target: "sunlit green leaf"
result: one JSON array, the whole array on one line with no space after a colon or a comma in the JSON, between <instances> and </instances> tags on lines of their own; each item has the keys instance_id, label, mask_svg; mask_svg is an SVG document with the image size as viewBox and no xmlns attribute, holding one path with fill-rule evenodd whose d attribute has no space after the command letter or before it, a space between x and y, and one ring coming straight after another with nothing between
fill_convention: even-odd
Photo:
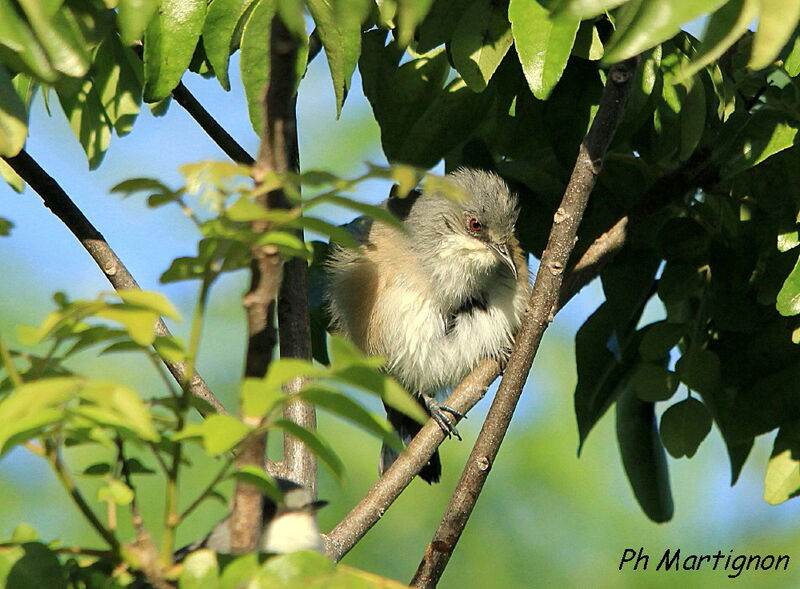
<instances>
[{"instance_id":1,"label":"sunlit green leaf","mask_svg":"<svg viewBox=\"0 0 800 589\"><path fill-rule=\"evenodd\" d=\"M0 64L0 156L16 156L24 145L27 135L27 109L18 95L6 70Z\"/></svg>"},{"instance_id":2,"label":"sunlit green leaf","mask_svg":"<svg viewBox=\"0 0 800 589\"><path fill-rule=\"evenodd\" d=\"M55 70L72 77L79 77L84 75L89 67L89 57L84 39L74 22L70 20L68 11L61 9L51 10L58 5L48 5L37 0L17 0L19 5L25 14L33 32L47 55Z\"/></svg>"},{"instance_id":3,"label":"sunlit green leaf","mask_svg":"<svg viewBox=\"0 0 800 589\"><path fill-rule=\"evenodd\" d=\"M764 68L771 64L777 57L794 32L800 18L800 0L759 0L758 26L753 41L751 56L748 67L756 70Z\"/></svg>"},{"instance_id":4,"label":"sunlit green leaf","mask_svg":"<svg viewBox=\"0 0 800 589\"><path fill-rule=\"evenodd\" d=\"M240 67L242 82L244 86L250 119L254 131L260 136L263 131L263 94L270 78L270 52L271 24L276 8L276 0L255 0L253 6L248 12L242 29Z\"/></svg>"},{"instance_id":5,"label":"sunlit green leaf","mask_svg":"<svg viewBox=\"0 0 800 589\"><path fill-rule=\"evenodd\" d=\"M192 553L184 560L179 582L181 589L217 589L219 570L216 553L208 549L201 549Z\"/></svg>"},{"instance_id":6,"label":"sunlit green leaf","mask_svg":"<svg viewBox=\"0 0 800 589\"><path fill-rule=\"evenodd\" d=\"M133 45L136 41L140 40L147 26L153 17L160 4L160 0L119 0L117 12L117 21L122 42L126 45Z\"/></svg>"},{"instance_id":7,"label":"sunlit green leaf","mask_svg":"<svg viewBox=\"0 0 800 589\"><path fill-rule=\"evenodd\" d=\"M581 20L568 13L553 16L537 2L529 0L511 0L508 14L511 21L515 47L526 78L534 96L545 101L560 78L570 56L578 29Z\"/></svg>"},{"instance_id":8,"label":"sunlit green leaf","mask_svg":"<svg viewBox=\"0 0 800 589\"><path fill-rule=\"evenodd\" d=\"M513 42L511 26L505 13L496 9L490 0L477 0L461 15L456 26L450 48L454 65L470 89L479 93L484 90Z\"/></svg>"},{"instance_id":9,"label":"sunlit green leaf","mask_svg":"<svg viewBox=\"0 0 800 589\"><path fill-rule=\"evenodd\" d=\"M108 480L108 485L100 488L97 494L98 501L109 501L119 505L126 505L130 504L134 497L134 493L132 489L122 482L115 479Z\"/></svg>"},{"instance_id":10,"label":"sunlit green leaf","mask_svg":"<svg viewBox=\"0 0 800 589\"><path fill-rule=\"evenodd\" d=\"M781 315L788 316L793 316L800 313L800 259L798 259L792 271L784 282L782 287L778 294L776 308Z\"/></svg>"},{"instance_id":11,"label":"sunlit green leaf","mask_svg":"<svg viewBox=\"0 0 800 589\"><path fill-rule=\"evenodd\" d=\"M340 459L327 443L322 440L317 433L284 419L280 419L275 421L273 425L277 428L281 429L304 443L312 453L318 457L331 471L335 475L337 479L341 479L344 473L344 466Z\"/></svg>"},{"instance_id":12,"label":"sunlit green leaf","mask_svg":"<svg viewBox=\"0 0 800 589\"><path fill-rule=\"evenodd\" d=\"M128 304L151 310L165 317L180 320L180 314L174 306L165 295L154 291L146 291L138 289L118 289L116 293L118 297Z\"/></svg>"},{"instance_id":13,"label":"sunlit green leaf","mask_svg":"<svg viewBox=\"0 0 800 589\"><path fill-rule=\"evenodd\" d=\"M765 473L764 492L764 500L772 505L776 505L800 494L800 438L797 421L781 426L773 445L772 454Z\"/></svg>"},{"instance_id":14,"label":"sunlit green leaf","mask_svg":"<svg viewBox=\"0 0 800 589\"><path fill-rule=\"evenodd\" d=\"M168 97L180 81L193 56L197 42L203 26L206 10L206 0L162 0L155 17L150 22L145 30L144 39L144 100L148 102L156 102Z\"/></svg>"},{"instance_id":15,"label":"sunlit green leaf","mask_svg":"<svg viewBox=\"0 0 800 589\"><path fill-rule=\"evenodd\" d=\"M254 0L213 0L209 5L203 29L202 37L206 55L214 70L215 75L224 89L229 90L230 86L228 74L229 57L234 47L234 34L241 20Z\"/></svg>"},{"instance_id":16,"label":"sunlit green leaf","mask_svg":"<svg viewBox=\"0 0 800 589\"><path fill-rule=\"evenodd\" d=\"M230 450L250 433L250 428L238 419L228 415L223 415L215 414L208 417L203 424L203 436L204 446L206 450L210 455L214 456Z\"/></svg>"}]
</instances>

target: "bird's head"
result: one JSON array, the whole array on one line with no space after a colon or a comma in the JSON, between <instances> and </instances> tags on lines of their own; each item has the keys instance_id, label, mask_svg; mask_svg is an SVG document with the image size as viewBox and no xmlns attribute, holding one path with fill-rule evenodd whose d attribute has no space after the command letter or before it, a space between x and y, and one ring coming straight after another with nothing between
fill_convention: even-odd
<instances>
[{"instance_id":1,"label":"bird's head","mask_svg":"<svg viewBox=\"0 0 800 589\"><path fill-rule=\"evenodd\" d=\"M451 259L456 256L467 261L479 271L486 272L499 265L506 267L516 279L518 271L513 259L511 244L518 215L518 202L504 181L495 173L474 169L460 168L448 175L447 179L459 189L462 198L450 198L441 191L426 191L419 198L410 212L406 224L420 242L426 252L440 258Z\"/></svg>"}]
</instances>

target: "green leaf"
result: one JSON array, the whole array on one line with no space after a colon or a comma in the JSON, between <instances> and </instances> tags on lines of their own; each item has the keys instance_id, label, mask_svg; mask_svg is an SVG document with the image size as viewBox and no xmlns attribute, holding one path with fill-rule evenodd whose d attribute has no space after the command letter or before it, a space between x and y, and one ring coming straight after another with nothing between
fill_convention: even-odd
<instances>
[{"instance_id":1,"label":"green leaf","mask_svg":"<svg viewBox=\"0 0 800 589\"><path fill-rule=\"evenodd\" d=\"M478 0L467 8L458 21L451 41L450 50L455 68L459 72L469 88L476 92L483 92L513 42L511 27L506 14L495 8L491 0Z\"/></svg>"},{"instance_id":2,"label":"green leaf","mask_svg":"<svg viewBox=\"0 0 800 589\"><path fill-rule=\"evenodd\" d=\"M344 101L349 90L351 77L361 53L361 26L370 8L370 3L366 0L338 0L334 3L327 0L308 0L307 5L316 26L327 57L336 99L337 119L340 114Z\"/></svg>"},{"instance_id":3,"label":"green leaf","mask_svg":"<svg viewBox=\"0 0 800 589\"><path fill-rule=\"evenodd\" d=\"M97 495L98 501L104 502L109 501L119 505L129 505L134 497L134 493L132 489L122 482L115 479L110 479L107 486L99 488Z\"/></svg>"},{"instance_id":4,"label":"green leaf","mask_svg":"<svg viewBox=\"0 0 800 589\"><path fill-rule=\"evenodd\" d=\"M406 46L413 38L418 25L425 17L431 8L434 0L399 0L398 5L396 18L398 35L398 41L402 46ZM454 12L451 14L458 14Z\"/></svg>"},{"instance_id":5,"label":"green leaf","mask_svg":"<svg viewBox=\"0 0 800 589\"><path fill-rule=\"evenodd\" d=\"M20 13L16 3L11 0L0 0L0 32L1 46L10 53L13 58L8 60L15 68L29 73L40 81L49 82L55 81L59 76L49 59L43 48L37 40L26 21Z\"/></svg>"},{"instance_id":6,"label":"green leaf","mask_svg":"<svg viewBox=\"0 0 800 589\"><path fill-rule=\"evenodd\" d=\"M682 381L691 389L704 395L713 393L720 387L721 372L719 356L711 351L694 347L687 352L676 362L676 371Z\"/></svg>"},{"instance_id":7,"label":"green leaf","mask_svg":"<svg viewBox=\"0 0 800 589\"><path fill-rule=\"evenodd\" d=\"M168 97L180 81L193 56L197 42L203 26L206 10L206 0L162 0L156 15L146 28L144 38L144 100L148 102L156 102Z\"/></svg>"},{"instance_id":8,"label":"green leaf","mask_svg":"<svg viewBox=\"0 0 800 589\"><path fill-rule=\"evenodd\" d=\"M344 418L363 428L397 450L402 450L402 444L391 426L387 421L366 410L363 406L339 392L334 390L317 386L305 387L299 396L303 399Z\"/></svg>"},{"instance_id":9,"label":"green leaf","mask_svg":"<svg viewBox=\"0 0 800 589\"><path fill-rule=\"evenodd\" d=\"M784 282L778 294L777 298L776 307L779 313L784 316L793 316L800 313L800 257L791 272Z\"/></svg>"},{"instance_id":10,"label":"green leaf","mask_svg":"<svg viewBox=\"0 0 800 589\"><path fill-rule=\"evenodd\" d=\"M654 522L661 523L671 520L674 512L674 507L671 493L666 455L657 431L654 403L640 401L631 389L627 389L616 402L616 433L624 469L635 496L644 513Z\"/></svg>"},{"instance_id":11,"label":"green leaf","mask_svg":"<svg viewBox=\"0 0 800 589\"><path fill-rule=\"evenodd\" d=\"M320 588L324 587L332 589L351 589L365 587L363 583L344 582L340 584L336 582L336 572L334 563L322 554L310 551L300 551L291 553L276 555L265 562L251 583L254 587L295 587L300 588L308 585L310 579L315 580L314 585Z\"/></svg>"},{"instance_id":12,"label":"green leaf","mask_svg":"<svg viewBox=\"0 0 800 589\"><path fill-rule=\"evenodd\" d=\"M269 82L270 76L270 52L271 24L276 8L276 0L257 0L247 15L243 26L240 50L240 71L246 95L249 115L252 126L257 135L261 136L263 129L263 94Z\"/></svg>"},{"instance_id":13,"label":"green leaf","mask_svg":"<svg viewBox=\"0 0 800 589\"><path fill-rule=\"evenodd\" d=\"M81 379L69 377L43 379L21 386L0 402L0 455L4 454L16 444L36 436L48 426L64 418L64 411L62 405L75 396L81 385Z\"/></svg>"},{"instance_id":14,"label":"green leaf","mask_svg":"<svg viewBox=\"0 0 800 589\"><path fill-rule=\"evenodd\" d=\"M158 318L158 313L148 309L143 309L137 306L123 304L107 305L95 313L96 316L117 322L123 325L133 341L141 345L149 345L153 343L156 336L155 329Z\"/></svg>"},{"instance_id":15,"label":"green leaf","mask_svg":"<svg viewBox=\"0 0 800 589\"><path fill-rule=\"evenodd\" d=\"M681 26L707 13L713 12L728 0L694 0L690 2L683 0L631 0L619 11L616 23L616 29L611 39L605 48L606 53L603 61L609 64L618 62L636 55L672 37L679 32Z\"/></svg>"},{"instance_id":16,"label":"green leaf","mask_svg":"<svg viewBox=\"0 0 800 589\"><path fill-rule=\"evenodd\" d=\"M29 525L24 523L16 526L12 532L11 541L15 543L22 544L28 542L34 542L39 540L39 536L35 529Z\"/></svg>"},{"instance_id":17,"label":"green leaf","mask_svg":"<svg viewBox=\"0 0 800 589\"><path fill-rule=\"evenodd\" d=\"M64 8L58 9L58 3L46 4L37 0L16 0L25 14L37 40L41 45L54 69L67 76L74 77L80 77L86 74L89 68L89 58L85 41L76 25L67 17L72 15Z\"/></svg>"},{"instance_id":18,"label":"green leaf","mask_svg":"<svg viewBox=\"0 0 800 589\"><path fill-rule=\"evenodd\" d=\"M94 86L109 122L119 136L129 133L141 107L143 76L143 65L141 60L130 48L123 46L118 37L111 35L102 41L95 52L93 67Z\"/></svg>"},{"instance_id":19,"label":"green leaf","mask_svg":"<svg viewBox=\"0 0 800 589\"><path fill-rule=\"evenodd\" d=\"M11 167L4 159L0 158L0 175L13 190L18 193L22 193L25 185L24 181Z\"/></svg>"},{"instance_id":20,"label":"green leaf","mask_svg":"<svg viewBox=\"0 0 800 589\"><path fill-rule=\"evenodd\" d=\"M687 327L683 324L670 323L666 321L662 321L651 324L647 327L641 342L639 350L640 354L645 361L655 361L666 357L670 351L678 344L686 332Z\"/></svg>"},{"instance_id":21,"label":"green leaf","mask_svg":"<svg viewBox=\"0 0 800 589\"><path fill-rule=\"evenodd\" d=\"M344 247L353 248L358 248L359 244L351 235L347 230L342 227L317 218L306 216L302 216L297 218L287 225L293 227L306 229L328 237L334 242Z\"/></svg>"},{"instance_id":22,"label":"green leaf","mask_svg":"<svg viewBox=\"0 0 800 589\"><path fill-rule=\"evenodd\" d=\"M117 22L121 39L123 44L129 46L140 40L159 6L161 0L119 0L117 11Z\"/></svg>"},{"instance_id":23,"label":"green leaf","mask_svg":"<svg viewBox=\"0 0 800 589\"><path fill-rule=\"evenodd\" d=\"M637 366L631 377L631 385L639 398L644 401L654 402L667 400L673 395L677 388L679 382L675 374L664 367L660 365L644 363Z\"/></svg>"},{"instance_id":24,"label":"green leaf","mask_svg":"<svg viewBox=\"0 0 800 589\"><path fill-rule=\"evenodd\" d=\"M678 81L682 80L692 76L706 66L715 61L747 31L748 27L758 14L760 0L730 0L712 15L708 21L707 26L697 53L690 64L679 74Z\"/></svg>"},{"instance_id":25,"label":"green leaf","mask_svg":"<svg viewBox=\"0 0 800 589\"><path fill-rule=\"evenodd\" d=\"M253 3L253 0L214 0L209 4L207 14L203 28L202 37L206 55L213 68L214 72L222 87L226 90L230 90L228 71L230 54L235 47L234 34L242 18Z\"/></svg>"},{"instance_id":26,"label":"green leaf","mask_svg":"<svg viewBox=\"0 0 800 589\"><path fill-rule=\"evenodd\" d=\"M581 20L566 12L554 16L537 2L530 0L511 0L508 14L511 21L515 47L528 84L536 98L546 101L561 76L570 56Z\"/></svg>"},{"instance_id":27,"label":"green leaf","mask_svg":"<svg viewBox=\"0 0 800 589\"><path fill-rule=\"evenodd\" d=\"M179 585L180 589L217 589L219 586L219 570L216 553L208 549L203 549L190 553L183 562L183 566L179 580Z\"/></svg>"},{"instance_id":28,"label":"green leaf","mask_svg":"<svg viewBox=\"0 0 800 589\"><path fill-rule=\"evenodd\" d=\"M750 60L747 67L754 70L765 68L772 63L792 36L800 18L800 0L759 0L758 27L754 36Z\"/></svg>"},{"instance_id":29,"label":"green leaf","mask_svg":"<svg viewBox=\"0 0 800 589\"><path fill-rule=\"evenodd\" d=\"M162 316L171 318L176 320L180 320L180 314L174 306L165 295L154 291L146 291L138 289L120 289L115 292L125 303L153 311Z\"/></svg>"},{"instance_id":30,"label":"green leaf","mask_svg":"<svg viewBox=\"0 0 800 589\"><path fill-rule=\"evenodd\" d=\"M0 236L9 236L13 227L14 227L14 223L4 218L0 217Z\"/></svg>"},{"instance_id":31,"label":"green leaf","mask_svg":"<svg viewBox=\"0 0 800 589\"><path fill-rule=\"evenodd\" d=\"M393 227L402 228L403 226L402 222L385 208L360 202L353 199L337 195L330 195L319 201L321 203L331 204L356 211L371 218Z\"/></svg>"},{"instance_id":32,"label":"green leaf","mask_svg":"<svg viewBox=\"0 0 800 589\"><path fill-rule=\"evenodd\" d=\"M277 503L283 502L284 498L273 477L266 473L263 469L253 465L247 465L242 467L231 475L233 478L247 482L259 488L261 492L272 499Z\"/></svg>"},{"instance_id":33,"label":"green leaf","mask_svg":"<svg viewBox=\"0 0 800 589\"><path fill-rule=\"evenodd\" d=\"M27 135L27 108L20 98L6 70L0 64L0 156L12 157L17 155L24 146Z\"/></svg>"},{"instance_id":34,"label":"green leaf","mask_svg":"<svg viewBox=\"0 0 800 589\"><path fill-rule=\"evenodd\" d=\"M107 475L111 473L111 465L108 463L94 463L83 470L82 475L87 476L103 476Z\"/></svg>"},{"instance_id":35,"label":"green leaf","mask_svg":"<svg viewBox=\"0 0 800 589\"><path fill-rule=\"evenodd\" d=\"M155 442L161 438L154 428L151 414L144 403L133 389L117 383L106 381L90 381L83 386L79 393L83 403L74 411L97 422L102 425L110 426L116 429L132 431L139 437L145 440Z\"/></svg>"},{"instance_id":36,"label":"green leaf","mask_svg":"<svg viewBox=\"0 0 800 589\"><path fill-rule=\"evenodd\" d=\"M585 21L580 23L579 27L572 50L572 55L592 61L600 60L604 54L604 47L596 26L590 21Z\"/></svg>"},{"instance_id":37,"label":"green leaf","mask_svg":"<svg viewBox=\"0 0 800 589\"><path fill-rule=\"evenodd\" d=\"M563 11L568 12L581 19L584 20L600 15L615 8L629 0L566 0L565 2L561 2L557 8L558 12Z\"/></svg>"},{"instance_id":38,"label":"green leaf","mask_svg":"<svg viewBox=\"0 0 800 589\"><path fill-rule=\"evenodd\" d=\"M673 457L678 458L685 456L689 458L693 457L699 445L711 430L712 420L710 413L704 404L693 396L672 405L661 415L660 432L661 438L665 448Z\"/></svg>"},{"instance_id":39,"label":"green leaf","mask_svg":"<svg viewBox=\"0 0 800 589\"><path fill-rule=\"evenodd\" d=\"M240 589L247 586L255 576L260 566L258 559L259 555L255 553L250 553L236 558L227 564L224 568L221 575L219 589Z\"/></svg>"},{"instance_id":40,"label":"green leaf","mask_svg":"<svg viewBox=\"0 0 800 589\"><path fill-rule=\"evenodd\" d=\"M331 471L337 479L341 480L344 473L344 465L334 451L320 438L318 434L294 423L284 419L280 419L275 421L273 425L301 441L306 445L308 449L324 463Z\"/></svg>"},{"instance_id":41,"label":"green leaf","mask_svg":"<svg viewBox=\"0 0 800 589\"><path fill-rule=\"evenodd\" d=\"M34 542L29 542L10 548L5 548L0 553L8 551L11 558L7 557L0 561L0 580L7 589L45 588L50 589L67 589L66 571L62 566L55 551L45 544ZM10 569L6 579L3 570L6 566Z\"/></svg>"},{"instance_id":42,"label":"green leaf","mask_svg":"<svg viewBox=\"0 0 800 589\"><path fill-rule=\"evenodd\" d=\"M96 169L101 163L110 142L111 132L110 121L103 105L99 92L92 79L81 80L65 80L56 87L59 102L69 122L72 130L86 153L90 169Z\"/></svg>"},{"instance_id":43,"label":"green leaf","mask_svg":"<svg viewBox=\"0 0 800 589\"><path fill-rule=\"evenodd\" d=\"M764 487L764 500L771 505L777 505L800 494L800 433L797 421L782 426L779 430L774 442L770 460L766 469Z\"/></svg>"},{"instance_id":44,"label":"green leaf","mask_svg":"<svg viewBox=\"0 0 800 589\"><path fill-rule=\"evenodd\" d=\"M218 455L231 449L242 440L250 433L251 429L241 421L229 415L223 415L215 414L208 417L203 423L203 437L204 447L207 453L212 456Z\"/></svg>"},{"instance_id":45,"label":"green leaf","mask_svg":"<svg viewBox=\"0 0 800 589\"><path fill-rule=\"evenodd\" d=\"M250 378L246 378L242 383L240 391L241 406L243 415L249 417L263 417L267 415L287 399L287 395L281 391L280 386L276 387L268 386L262 379Z\"/></svg>"}]
</instances>

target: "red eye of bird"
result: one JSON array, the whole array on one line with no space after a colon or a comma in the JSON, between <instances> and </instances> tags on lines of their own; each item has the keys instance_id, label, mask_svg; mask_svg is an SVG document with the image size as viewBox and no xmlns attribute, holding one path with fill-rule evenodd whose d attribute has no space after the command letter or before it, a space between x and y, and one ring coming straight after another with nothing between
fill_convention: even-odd
<instances>
[{"instance_id":1,"label":"red eye of bird","mask_svg":"<svg viewBox=\"0 0 800 589\"><path fill-rule=\"evenodd\" d=\"M480 232L482 229L482 224L478 219L474 218L470 218L467 223L469 230L473 232Z\"/></svg>"}]
</instances>

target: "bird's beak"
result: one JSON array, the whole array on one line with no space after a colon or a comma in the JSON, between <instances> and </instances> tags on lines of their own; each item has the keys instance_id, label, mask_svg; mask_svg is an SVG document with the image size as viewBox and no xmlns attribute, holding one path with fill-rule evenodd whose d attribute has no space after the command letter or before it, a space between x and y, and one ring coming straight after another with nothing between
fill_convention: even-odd
<instances>
[{"instance_id":1,"label":"bird's beak","mask_svg":"<svg viewBox=\"0 0 800 589\"><path fill-rule=\"evenodd\" d=\"M518 271L516 267L512 256L509 249L508 244L501 244L489 243L491 248L500 258L503 262L510 270L515 280L518 276Z\"/></svg>"}]
</instances>

